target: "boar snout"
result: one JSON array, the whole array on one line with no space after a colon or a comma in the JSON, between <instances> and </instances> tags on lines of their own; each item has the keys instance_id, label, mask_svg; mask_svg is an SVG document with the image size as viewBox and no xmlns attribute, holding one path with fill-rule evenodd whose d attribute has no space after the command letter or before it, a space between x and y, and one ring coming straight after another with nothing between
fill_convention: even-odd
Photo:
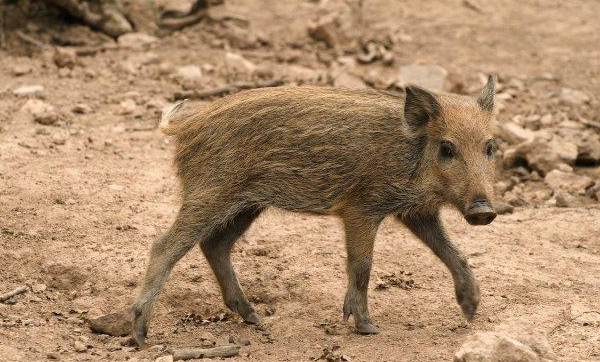
<instances>
[{"instance_id":1,"label":"boar snout","mask_svg":"<svg viewBox=\"0 0 600 362\"><path fill-rule=\"evenodd\" d=\"M487 200L483 199L478 199L473 202L469 205L465 214L465 218L469 224L474 225L486 225L491 223L495 219L497 215L495 211Z\"/></svg>"}]
</instances>

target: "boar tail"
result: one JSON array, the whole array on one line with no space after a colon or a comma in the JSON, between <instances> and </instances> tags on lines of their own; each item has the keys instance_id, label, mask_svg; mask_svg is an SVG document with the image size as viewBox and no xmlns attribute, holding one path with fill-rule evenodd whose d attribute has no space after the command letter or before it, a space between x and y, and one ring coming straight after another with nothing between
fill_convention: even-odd
<instances>
[{"instance_id":1,"label":"boar tail","mask_svg":"<svg viewBox=\"0 0 600 362\"><path fill-rule=\"evenodd\" d=\"M175 125L171 122L176 118L174 118L176 114L180 111L187 99L176 103L166 108L162 111L161 120L160 118L159 128L164 134L169 135L176 135L178 127L172 127Z\"/></svg>"}]
</instances>

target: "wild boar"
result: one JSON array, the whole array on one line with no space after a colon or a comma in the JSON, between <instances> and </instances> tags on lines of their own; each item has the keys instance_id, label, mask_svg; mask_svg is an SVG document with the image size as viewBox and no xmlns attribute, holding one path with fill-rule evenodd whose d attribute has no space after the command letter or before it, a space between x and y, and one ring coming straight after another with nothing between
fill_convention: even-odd
<instances>
[{"instance_id":1,"label":"wild boar","mask_svg":"<svg viewBox=\"0 0 600 362\"><path fill-rule=\"evenodd\" d=\"M471 225L489 224L496 216L492 204L495 143L493 138L495 77L490 76L487 84L477 98L445 93L435 93L413 85L406 86L403 96L372 90L357 90L316 87L281 87L246 91L221 99L190 115L176 116L179 106L164 115L161 124L162 131L175 139L175 165L181 185L181 208L171 228L153 244L144 281L133 305L133 334L140 346L144 344L152 308L174 265L195 245L199 245L218 281L225 304L249 323L259 323L259 316L242 291L230 259L230 252L235 242L266 208L272 207L295 212L336 215L343 221L346 239L348 285L343 307L344 322L351 315L360 334L379 333L368 313L367 294L375 236L381 222L386 216L393 215L427 245L449 269L454 280L457 301L466 317L473 318L479 302L479 287L464 255L446 234L439 217L440 206L450 205L459 210Z\"/></svg>"}]
</instances>

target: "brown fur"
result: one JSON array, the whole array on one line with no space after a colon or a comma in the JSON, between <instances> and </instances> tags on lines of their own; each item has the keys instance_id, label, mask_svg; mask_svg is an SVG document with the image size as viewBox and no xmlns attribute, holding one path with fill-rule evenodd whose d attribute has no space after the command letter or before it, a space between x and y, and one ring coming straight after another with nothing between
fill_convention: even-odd
<instances>
[{"instance_id":1,"label":"brown fur","mask_svg":"<svg viewBox=\"0 0 600 362\"><path fill-rule=\"evenodd\" d=\"M360 333L377 333L368 315L367 292L374 240L380 222L386 216L395 215L432 249L449 268L455 281L457 298L466 315L472 318L478 303L478 287L465 259L456 246L447 238L439 221L438 209L447 202L465 213L476 198L490 200L494 164L485 153L486 145L492 135L493 79L489 83L479 100L448 94L434 94L417 87L408 87L405 99L384 92L313 87L284 87L246 91L214 102L193 114L170 122L163 131L176 141L175 163L182 188L182 207L171 229L153 245L145 281L134 305L134 334L139 344L143 343L152 306L175 263L195 244L200 245L220 284L226 305L251 323L258 323L258 316L242 292L229 258L229 253L235 241L265 208L274 207L290 211L337 215L344 221L348 254L348 290L344 304L344 320L352 314ZM441 160L439 154L441 140L451 141L456 147L457 157L451 160Z\"/></svg>"}]
</instances>

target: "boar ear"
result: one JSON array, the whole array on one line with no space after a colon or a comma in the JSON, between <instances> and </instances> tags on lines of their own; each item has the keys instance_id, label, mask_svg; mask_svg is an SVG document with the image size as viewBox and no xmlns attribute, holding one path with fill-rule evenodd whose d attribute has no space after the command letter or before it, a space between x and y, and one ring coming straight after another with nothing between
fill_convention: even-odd
<instances>
[{"instance_id":1,"label":"boar ear","mask_svg":"<svg viewBox=\"0 0 600 362\"><path fill-rule=\"evenodd\" d=\"M493 112L495 105L495 90L497 79L495 75L489 75L487 83L477 98L477 102L482 109L486 111Z\"/></svg>"},{"instance_id":2,"label":"boar ear","mask_svg":"<svg viewBox=\"0 0 600 362\"><path fill-rule=\"evenodd\" d=\"M420 87L413 85L409 85L405 87L405 99L404 114L406 122L410 125L412 129L418 129L426 124L430 120L438 116L440 111L440 106L434 94Z\"/></svg>"}]
</instances>

